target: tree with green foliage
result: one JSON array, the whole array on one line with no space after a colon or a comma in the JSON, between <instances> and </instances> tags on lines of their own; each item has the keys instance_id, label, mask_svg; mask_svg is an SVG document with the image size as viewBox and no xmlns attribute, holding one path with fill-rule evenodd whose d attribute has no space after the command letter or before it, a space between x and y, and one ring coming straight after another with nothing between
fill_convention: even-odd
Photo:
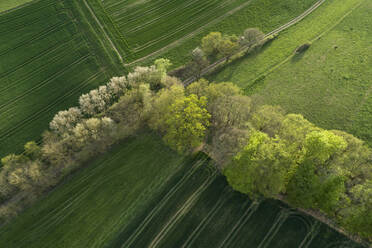
<instances>
[{"instance_id":1,"label":"tree with green foliage","mask_svg":"<svg viewBox=\"0 0 372 248\"><path fill-rule=\"evenodd\" d=\"M262 105L264 106L260 106L253 111L252 116L250 121L254 128L258 130L268 134L271 138L278 134L281 127L282 123L285 118L285 112L280 106Z\"/></svg>"},{"instance_id":2,"label":"tree with green foliage","mask_svg":"<svg viewBox=\"0 0 372 248\"><path fill-rule=\"evenodd\" d=\"M220 41L218 44L217 49L219 53L220 54L224 57L226 57L226 61L229 61L230 57L236 52L238 51L239 47L238 38L235 36L224 36Z\"/></svg>"},{"instance_id":3,"label":"tree with green foliage","mask_svg":"<svg viewBox=\"0 0 372 248\"><path fill-rule=\"evenodd\" d=\"M168 108L168 111L163 113L164 115L163 121L165 122L166 130L164 137L166 143L179 152L189 152L200 145L204 141L209 123L210 115L206 109L206 98L204 97L199 98L195 95L192 95L179 98Z\"/></svg>"},{"instance_id":4,"label":"tree with green foliage","mask_svg":"<svg viewBox=\"0 0 372 248\"><path fill-rule=\"evenodd\" d=\"M169 88L165 88L161 90L156 94L151 103L152 109L149 117L148 124L151 129L156 130L163 134L166 132L167 126L165 117L165 113L168 113L171 105L178 99L182 99L184 96L184 87L180 85L174 85Z\"/></svg>"},{"instance_id":5,"label":"tree with green foliage","mask_svg":"<svg viewBox=\"0 0 372 248\"><path fill-rule=\"evenodd\" d=\"M220 43L222 39L222 34L219 32L212 32L202 38L201 47L202 51L206 54L204 55L214 57L219 53L218 48Z\"/></svg>"},{"instance_id":6,"label":"tree with green foliage","mask_svg":"<svg viewBox=\"0 0 372 248\"><path fill-rule=\"evenodd\" d=\"M258 28L249 28L245 30L242 37L241 36L240 43L241 45L245 45L251 47L257 44L263 40L265 35L263 34L265 33L261 32Z\"/></svg>"},{"instance_id":7,"label":"tree with green foliage","mask_svg":"<svg viewBox=\"0 0 372 248\"><path fill-rule=\"evenodd\" d=\"M186 66L189 68L191 75L191 76L195 76L198 79L200 79L203 69L207 67L209 64L209 62L204 53L203 50L198 47L194 49L191 54L191 62Z\"/></svg>"},{"instance_id":8,"label":"tree with green foliage","mask_svg":"<svg viewBox=\"0 0 372 248\"><path fill-rule=\"evenodd\" d=\"M224 170L224 175L226 176L229 183L234 189L246 194L255 199L261 197L274 198L279 194L285 192L288 179L291 169L296 166L291 155L286 149L286 145L278 138L271 138L266 134L255 130L251 135L248 143L244 148L233 160L232 164Z\"/></svg>"},{"instance_id":9,"label":"tree with green foliage","mask_svg":"<svg viewBox=\"0 0 372 248\"><path fill-rule=\"evenodd\" d=\"M330 162L334 156L336 156L346 149L347 144L343 138L334 134L329 131L321 130L323 131L314 131L306 135L306 137L303 148L303 157L300 162L297 170L289 184L287 191L289 201L296 206L307 208L320 208L329 213L337 206L337 204L345 190L344 183L344 177L342 169L329 167Z\"/></svg>"},{"instance_id":10,"label":"tree with green foliage","mask_svg":"<svg viewBox=\"0 0 372 248\"><path fill-rule=\"evenodd\" d=\"M172 64L169 59L160 58L160 59L155 60L154 65L160 74L163 81L167 75L167 70Z\"/></svg>"}]
</instances>

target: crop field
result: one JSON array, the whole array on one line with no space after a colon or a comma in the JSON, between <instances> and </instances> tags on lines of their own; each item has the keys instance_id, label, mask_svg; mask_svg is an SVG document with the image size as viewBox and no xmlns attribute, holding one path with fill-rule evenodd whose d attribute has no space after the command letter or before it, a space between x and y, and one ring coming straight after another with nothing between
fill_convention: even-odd
<instances>
[{"instance_id":1,"label":"crop field","mask_svg":"<svg viewBox=\"0 0 372 248\"><path fill-rule=\"evenodd\" d=\"M49 122L55 113L68 107L77 104L78 97L84 92L104 82L115 71L115 67L106 62L104 52L93 39L84 33L88 33L88 29L83 33L80 29L84 23L77 21L76 17L79 10L72 1L43 0L28 4L16 10L0 14L0 115L1 119L0 128L0 158L11 152L19 152L25 142L39 139L41 132L47 128Z\"/></svg>"},{"instance_id":2,"label":"crop field","mask_svg":"<svg viewBox=\"0 0 372 248\"><path fill-rule=\"evenodd\" d=\"M136 215L137 211L147 206L152 197L169 176L176 172L178 168L183 168L182 163L190 164L194 163L176 155L163 145L161 139L154 135L148 134L135 139L127 140L121 145L116 146L108 153L100 157L83 169L66 179L64 183L20 216L10 225L0 228L0 247L15 248L44 248L62 248L101 247Z\"/></svg>"},{"instance_id":3,"label":"crop field","mask_svg":"<svg viewBox=\"0 0 372 248\"><path fill-rule=\"evenodd\" d=\"M198 46L202 37L213 30L231 34L241 34L246 27L258 27L267 33L300 14L312 5L316 0L297 1L293 0L286 1L274 0L212 0L204 1L200 0L184 1L180 0L172 1L149 0L141 1L132 1L107 0L102 3L97 0L90 0L89 3L108 28L108 30L118 43L118 47L123 46L130 50L130 59L125 62L131 64L135 62L147 64L158 56L168 57L177 66L184 64L185 60L191 50Z\"/></svg>"},{"instance_id":4,"label":"crop field","mask_svg":"<svg viewBox=\"0 0 372 248\"><path fill-rule=\"evenodd\" d=\"M19 248L67 247L71 248L92 247L204 247L266 247L295 248L301 247L314 248L335 248L344 245L349 248L362 248L326 226L275 201L253 202L243 195L233 191L227 184L225 178L218 173L206 156L198 155L193 158L182 158L170 151L156 135L146 134L135 139L131 139L116 147L110 152L100 157L87 167L73 175L38 203L22 214L11 224L0 230L0 247Z\"/></svg>"}]
</instances>

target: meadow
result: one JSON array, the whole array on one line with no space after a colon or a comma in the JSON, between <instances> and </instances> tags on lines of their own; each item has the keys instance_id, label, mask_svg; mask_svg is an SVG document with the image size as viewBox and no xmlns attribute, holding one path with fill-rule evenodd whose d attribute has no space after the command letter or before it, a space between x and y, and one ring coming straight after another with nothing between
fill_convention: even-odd
<instances>
[{"instance_id":1,"label":"meadow","mask_svg":"<svg viewBox=\"0 0 372 248\"><path fill-rule=\"evenodd\" d=\"M218 31L230 34L241 34L247 27L260 27L263 31L268 32L285 23L303 12L316 2L315 0L307 0L299 2L294 0L285 1L273 0L253 0L249 1L235 0L218 1L214 0L203 1L199 0L187 1L161 1L157 0L147 1L118 1L112 0L101 2L96 0L92 0L88 3L93 7L98 17L105 23L109 33L113 36L119 47L124 47L123 52L129 53L126 63L131 66L141 64L148 64L158 57L168 57L176 67L184 64L191 50L198 46L202 37L212 31Z\"/></svg>"},{"instance_id":2,"label":"meadow","mask_svg":"<svg viewBox=\"0 0 372 248\"><path fill-rule=\"evenodd\" d=\"M0 246L9 248L56 247L114 247L244 247L248 245L252 247L278 247L282 248L307 247L313 248L320 247L335 248L343 245L352 248L362 247L312 218L287 207L279 202L270 200L259 202L253 202L246 196L233 191L215 168L213 162L201 154L186 158L179 156L164 146L158 136L150 133L129 139L113 148L110 152L97 158L86 167L66 179L64 183L52 191L43 199L22 214L11 224L0 230Z\"/></svg>"},{"instance_id":3,"label":"meadow","mask_svg":"<svg viewBox=\"0 0 372 248\"><path fill-rule=\"evenodd\" d=\"M251 88L260 84L260 80L265 77L266 74L291 58L297 48L305 43L319 38L325 32L332 28L350 12L350 10L359 5L364 0L348 0L342 1L330 0L324 2L322 5L298 24L280 33L279 37L265 46L259 53L237 60L233 63L210 76L209 79L213 81L230 81L235 83L246 90L247 93L249 94Z\"/></svg>"},{"instance_id":4,"label":"meadow","mask_svg":"<svg viewBox=\"0 0 372 248\"><path fill-rule=\"evenodd\" d=\"M0 101L1 122L0 127L0 156L2 157L11 152L19 152L26 141L40 139L41 132L47 128L50 120L56 112L77 104L77 100L80 95L106 81L110 76L118 74L121 69L109 62L110 55L100 46L98 41L83 22L85 17L79 15L81 10L74 1L63 1L45 0L34 2L16 10L0 14ZM80 17L82 21L76 21Z\"/></svg>"},{"instance_id":5,"label":"meadow","mask_svg":"<svg viewBox=\"0 0 372 248\"><path fill-rule=\"evenodd\" d=\"M344 130L351 133L372 145L372 102L371 98L372 76L372 34L369 28L372 24L372 2L365 1L342 21L319 39L314 41L309 50L302 54L295 55L289 60L266 77L251 93L257 95L263 103L280 105L290 112L302 113L309 120L323 127L328 128Z\"/></svg>"},{"instance_id":6,"label":"meadow","mask_svg":"<svg viewBox=\"0 0 372 248\"><path fill-rule=\"evenodd\" d=\"M280 105L289 112L300 113L311 121L324 128L343 130L353 134L372 145L371 118L371 105L370 94L372 70L371 33L368 29L371 24L371 3L367 1L352 0L341 3L328 1L314 13L296 26L286 31L260 54L241 60L210 77L217 81L232 81L245 88L247 94L256 96L260 103ZM294 54L295 48L306 42L312 42L310 49L301 54ZM341 11L333 18L331 13L336 14L335 10Z\"/></svg>"}]
</instances>

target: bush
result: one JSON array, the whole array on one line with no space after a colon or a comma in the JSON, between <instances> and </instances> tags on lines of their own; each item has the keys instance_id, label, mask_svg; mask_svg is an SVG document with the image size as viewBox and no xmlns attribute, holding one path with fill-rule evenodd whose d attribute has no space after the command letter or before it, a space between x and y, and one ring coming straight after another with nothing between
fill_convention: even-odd
<instances>
[{"instance_id":1,"label":"bush","mask_svg":"<svg viewBox=\"0 0 372 248\"><path fill-rule=\"evenodd\" d=\"M302 53L309 49L311 45L311 43L306 43L300 46L296 49L295 53L298 54Z\"/></svg>"}]
</instances>

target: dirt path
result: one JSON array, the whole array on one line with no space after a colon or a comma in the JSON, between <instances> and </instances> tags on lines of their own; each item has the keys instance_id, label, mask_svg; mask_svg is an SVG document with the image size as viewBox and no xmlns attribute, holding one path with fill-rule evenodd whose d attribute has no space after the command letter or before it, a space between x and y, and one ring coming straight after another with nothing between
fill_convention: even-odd
<instances>
[{"instance_id":1,"label":"dirt path","mask_svg":"<svg viewBox=\"0 0 372 248\"><path fill-rule=\"evenodd\" d=\"M272 35L278 34L301 21L310 14L323 4L326 0L320 0L317 2L307 10L300 15L293 19L287 23L268 33L263 37L266 38ZM225 62L227 58L225 57L215 62L207 67L202 71L201 76L202 76L208 73L213 70L217 67ZM183 81L185 87L197 79L195 77L191 77ZM239 49L238 53L248 48L251 44L249 44Z\"/></svg>"},{"instance_id":2,"label":"dirt path","mask_svg":"<svg viewBox=\"0 0 372 248\"><path fill-rule=\"evenodd\" d=\"M83 0L83 1L85 5L88 9L91 14L101 29L105 37L109 42L111 46L115 52L122 63L124 63L124 61L120 53L113 42L112 41L109 36L106 32L103 26L97 17L94 12L86 1L87 0Z\"/></svg>"}]
</instances>

